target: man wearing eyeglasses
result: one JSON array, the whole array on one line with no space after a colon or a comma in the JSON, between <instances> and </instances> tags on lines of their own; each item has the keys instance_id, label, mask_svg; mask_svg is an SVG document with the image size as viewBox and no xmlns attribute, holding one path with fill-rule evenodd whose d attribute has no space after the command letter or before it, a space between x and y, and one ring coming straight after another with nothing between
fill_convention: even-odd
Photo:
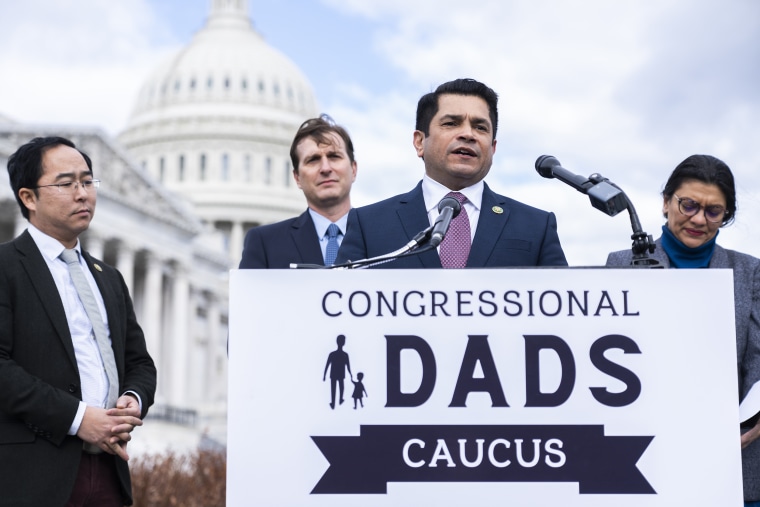
<instances>
[{"instance_id":1,"label":"man wearing eyeglasses","mask_svg":"<svg viewBox=\"0 0 760 507\"><path fill-rule=\"evenodd\" d=\"M133 504L126 449L132 430L140 424L153 400L156 384L156 368L147 351L143 333L135 318L132 302L123 279L117 270L89 256L80 246L79 235L88 229L95 210L99 181L93 178L91 159L69 140L59 137L36 138L21 147L7 160L10 183L23 215L29 222L29 228L13 241L0 245L0 468L0 493L4 505L46 506L61 505L123 506Z\"/></svg>"}]
</instances>

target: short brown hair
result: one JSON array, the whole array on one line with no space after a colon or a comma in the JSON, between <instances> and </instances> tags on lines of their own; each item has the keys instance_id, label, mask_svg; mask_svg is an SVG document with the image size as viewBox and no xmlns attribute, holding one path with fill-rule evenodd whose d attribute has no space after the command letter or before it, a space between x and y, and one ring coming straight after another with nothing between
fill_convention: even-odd
<instances>
[{"instance_id":1,"label":"short brown hair","mask_svg":"<svg viewBox=\"0 0 760 507\"><path fill-rule=\"evenodd\" d=\"M313 138L317 144L333 144L329 136L334 133L341 137L344 141L347 153L351 163L355 163L353 144L349 135L345 128L336 124L332 118L326 114L322 114L317 118L307 119L299 128L293 140L290 150L290 156L294 172L298 174L299 162L297 151L297 147L300 142L306 138Z\"/></svg>"}]
</instances>

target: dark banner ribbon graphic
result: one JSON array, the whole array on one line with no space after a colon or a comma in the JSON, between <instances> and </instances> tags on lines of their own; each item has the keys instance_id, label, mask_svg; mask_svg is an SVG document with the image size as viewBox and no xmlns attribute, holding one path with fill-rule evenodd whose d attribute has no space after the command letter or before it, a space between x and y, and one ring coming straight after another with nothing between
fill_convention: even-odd
<instances>
[{"instance_id":1,"label":"dark banner ribbon graphic","mask_svg":"<svg viewBox=\"0 0 760 507\"><path fill-rule=\"evenodd\" d=\"M605 436L603 425L361 425L360 436L311 436L330 465L311 493L316 494L386 494L388 482L578 482L580 494L652 494L656 492L635 465L654 437L650 436Z\"/></svg>"}]
</instances>

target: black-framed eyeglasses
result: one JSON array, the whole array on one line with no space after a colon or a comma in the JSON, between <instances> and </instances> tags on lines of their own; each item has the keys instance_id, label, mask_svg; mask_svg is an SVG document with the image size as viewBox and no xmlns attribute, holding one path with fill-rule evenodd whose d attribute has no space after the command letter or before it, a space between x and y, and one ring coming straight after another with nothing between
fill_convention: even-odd
<instances>
[{"instance_id":1,"label":"black-framed eyeglasses","mask_svg":"<svg viewBox=\"0 0 760 507\"><path fill-rule=\"evenodd\" d=\"M719 223L723 221L726 214L726 209L720 205L715 205L703 206L699 203L689 198L681 198L674 194L673 197L678 201L678 209L683 215L691 217L699 213L701 209L704 209L704 215L706 220L713 223Z\"/></svg>"},{"instance_id":2,"label":"black-framed eyeglasses","mask_svg":"<svg viewBox=\"0 0 760 507\"><path fill-rule=\"evenodd\" d=\"M99 188L100 184L100 180L96 179L87 179L89 180L75 181L67 181L59 183L44 185L40 185L34 188L53 187L57 187L60 193L71 194L75 194L80 185L86 191Z\"/></svg>"}]
</instances>

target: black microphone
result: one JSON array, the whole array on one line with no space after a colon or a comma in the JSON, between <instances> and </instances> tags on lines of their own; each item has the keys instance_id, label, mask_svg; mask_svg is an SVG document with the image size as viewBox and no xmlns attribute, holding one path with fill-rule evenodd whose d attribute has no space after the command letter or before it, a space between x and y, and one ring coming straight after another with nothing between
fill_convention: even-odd
<instances>
[{"instance_id":1,"label":"black microphone","mask_svg":"<svg viewBox=\"0 0 760 507\"><path fill-rule=\"evenodd\" d=\"M568 184L583 193L587 193L587 189L593 185L588 179L569 171L562 167L560 163L555 157L548 155L542 155L536 161L535 166L537 171L542 177L550 179L556 178Z\"/></svg>"},{"instance_id":2,"label":"black microphone","mask_svg":"<svg viewBox=\"0 0 760 507\"><path fill-rule=\"evenodd\" d=\"M571 186L580 192L589 196L592 206L609 215L613 216L628 208L628 202L624 192L599 174L593 174L588 178L573 173L562 167L560 163L555 157L548 155L542 155L536 161L535 166L538 173L545 178L555 178Z\"/></svg>"},{"instance_id":3,"label":"black microphone","mask_svg":"<svg viewBox=\"0 0 760 507\"><path fill-rule=\"evenodd\" d=\"M436 247L441 243L445 236L452 220L454 218L461 212L461 205L459 201L452 197L444 197L438 204L439 215L434 222L429 243L432 247Z\"/></svg>"}]
</instances>

